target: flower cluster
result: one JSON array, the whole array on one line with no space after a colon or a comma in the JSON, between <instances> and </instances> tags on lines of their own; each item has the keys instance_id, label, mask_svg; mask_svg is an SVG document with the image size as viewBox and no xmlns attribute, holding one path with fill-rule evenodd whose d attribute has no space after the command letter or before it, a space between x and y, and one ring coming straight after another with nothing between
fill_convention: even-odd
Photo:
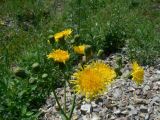
<instances>
[{"instance_id":1,"label":"flower cluster","mask_svg":"<svg viewBox=\"0 0 160 120\"><path fill-rule=\"evenodd\" d=\"M106 89L108 85L110 85L116 76L116 73L113 68L112 68L108 65L103 62L105 61L98 60L96 61L94 61L89 64L85 65L80 69L74 73L73 72L72 78L75 78L71 80L70 83L73 84L73 87L76 93L79 93L83 95L88 99L92 99L102 94ZM64 63L64 64L70 59L70 55L68 51L67 50L63 50L59 48L58 49L54 49L49 55L46 56L50 59L52 59L56 62ZM142 67L137 64L137 62L134 62L132 65L133 69L131 74L132 76L132 80L136 82L137 85L142 84L143 82L144 71ZM87 57L91 54L86 54L88 53L92 53L91 46L89 45L82 44L78 46L70 45L74 47L73 48L74 53L86 56ZM71 29L67 29L63 31L55 34L54 36L54 40L58 42L61 39L70 35L71 35L72 31ZM67 46L70 46L68 43Z\"/></svg>"}]
</instances>

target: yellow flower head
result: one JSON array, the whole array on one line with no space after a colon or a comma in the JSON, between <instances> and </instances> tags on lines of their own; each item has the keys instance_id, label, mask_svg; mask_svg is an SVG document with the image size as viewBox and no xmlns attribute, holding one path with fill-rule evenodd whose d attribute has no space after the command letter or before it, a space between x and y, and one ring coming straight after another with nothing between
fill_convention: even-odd
<instances>
[{"instance_id":1,"label":"yellow flower head","mask_svg":"<svg viewBox=\"0 0 160 120\"><path fill-rule=\"evenodd\" d=\"M47 56L49 60L51 58L55 60L53 61L60 62L61 62L65 64L66 61L69 60L70 55L69 55L68 51L60 50L62 49L56 49L58 50L53 50L53 52L52 52L48 55Z\"/></svg>"},{"instance_id":2,"label":"yellow flower head","mask_svg":"<svg viewBox=\"0 0 160 120\"><path fill-rule=\"evenodd\" d=\"M71 36L72 30L71 29L67 29L58 33L54 34L55 41L58 42L59 42L60 39L68 37L70 34Z\"/></svg>"},{"instance_id":3,"label":"yellow flower head","mask_svg":"<svg viewBox=\"0 0 160 120\"><path fill-rule=\"evenodd\" d=\"M116 76L116 74L112 68L111 68L102 61L95 61L88 65L87 65L83 68L82 68L73 74L72 77L75 79L70 81L74 86L74 88L75 92L76 92L85 96L86 96L87 99L91 99L95 97L96 97L101 94L106 90L106 86L110 84L111 84L111 82Z\"/></svg>"},{"instance_id":4,"label":"yellow flower head","mask_svg":"<svg viewBox=\"0 0 160 120\"><path fill-rule=\"evenodd\" d=\"M66 35L66 37L70 35L71 35L72 31L71 29L65 29L67 30L62 31L65 37Z\"/></svg>"},{"instance_id":5,"label":"yellow flower head","mask_svg":"<svg viewBox=\"0 0 160 120\"><path fill-rule=\"evenodd\" d=\"M144 69L140 66L136 63L138 62L133 62L132 67L133 71L132 69L132 75L131 73L132 77L132 81L133 79L136 83L138 85L142 84L144 80L143 81L144 77Z\"/></svg>"},{"instance_id":6,"label":"yellow flower head","mask_svg":"<svg viewBox=\"0 0 160 120\"><path fill-rule=\"evenodd\" d=\"M86 45L81 45L79 46L74 46L73 48L75 53L80 54L84 54L85 53L85 49Z\"/></svg>"}]
</instances>

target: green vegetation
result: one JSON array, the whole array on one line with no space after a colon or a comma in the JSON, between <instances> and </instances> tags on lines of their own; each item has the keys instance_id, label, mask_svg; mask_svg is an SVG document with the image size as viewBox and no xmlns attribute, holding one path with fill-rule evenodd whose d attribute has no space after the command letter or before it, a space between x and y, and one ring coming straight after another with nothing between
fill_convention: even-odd
<instances>
[{"instance_id":1,"label":"green vegetation","mask_svg":"<svg viewBox=\"0 0 160 120\"><path fill-rule=\"evenodd\" d=\"M1 0L0 3L0 27L0 92L1 97L0 100L0 119L8 120L29 119L37 119L40 115L38 109L45 103L45 99L51 91L50 85L52 82L55 87L59 87L63 86L63 82L60 82L62 78L58 77L64 75L65 70L59 72L59 67L47 59L46 55L51 51L53 46L47 44L48 35L52 35L67 28L72 28L75 35L80 36L78 37L72 36L71 40L75 37L75 44L79 45L84 43L91 45L94 49L95 54L101 49L103 49L106 56L112 53L121 52L122 48L126 47L126 53L131 60L136 60L145 65L155 65L160 57L160 28L159 30L160 22L160 9L156 6L159 4L159 0L96 0L89 1L83 0L66 0L61 6L57 6L57 0L29 0L25 1L17 0ZM77 56L75 55L70 63L74 65L74 60ZM70 64L70 70L74 69Z\"/></svg>"}]
</instances>

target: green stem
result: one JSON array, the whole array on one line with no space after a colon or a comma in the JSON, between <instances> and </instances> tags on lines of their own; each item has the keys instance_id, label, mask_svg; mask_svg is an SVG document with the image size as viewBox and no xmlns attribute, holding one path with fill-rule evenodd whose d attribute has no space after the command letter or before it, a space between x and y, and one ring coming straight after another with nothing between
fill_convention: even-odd
<instances>
[{"instance_id":1,"label":"green stem","mask_svg":"<svg viewBox=\"0 0 160 120\"><path fill-rule=\"evenodd\" d=\"M58 98L56 94L55 90L52 86L52 90L54 95L59 108L61 112L64 116L66 119L67 120L69 120L68 116L66 114L63 109L62 109L60 104L58 100Z\"/></svg>"},{"instance_id":2,"label":"green stem","mask_svg":"<svg viewBox=\"0 0 160 120\"><path fill-rule=\"evenodd\" d=\"M64 93L64 111L66 114L66 80L65 80Z\"/></svg>"},{"instance_id":3,"label":"green stem","mask_svg":"<svg viewBox=\"0 0 160 120\"><path fill-rule=\"evenodd\" d=\"M72 117L72 116L75 106L76 94L74 94L74 99L73 97L72 105L69 117L70 120Z\"/></svg>"}]
</instances>

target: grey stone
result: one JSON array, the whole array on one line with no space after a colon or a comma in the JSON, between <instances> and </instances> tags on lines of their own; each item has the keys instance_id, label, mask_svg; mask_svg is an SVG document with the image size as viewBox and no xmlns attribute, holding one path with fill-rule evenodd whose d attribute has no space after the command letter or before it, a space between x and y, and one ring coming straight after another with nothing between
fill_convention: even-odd
<instances>
[{"instance_id":1,"label":"grey stone","mask_svg":"<svg viewBox=\"0 0 160 120\"><path fill-rule=\"evenodd\" d=\"M91 120L101 120L101 118L95 114L93 114Z\"/></svg>"},{"instance_id":2,"label":"grey stone","mask_svg":"<svg viewBox=\"0 0 160 120\"><path fill-rule=\"evenodd\" d=\"M130 115L137 115L138 113L137 109L135 108L130 111L129 112Z\"/></svg>"},{"instance_id":3,"label":"grey stone","mask_svg":"<svg viewBox=\"0 0 160 120\"><path fill-rule=\"evenodd\" d=\"M98 104L101 102L102 104L103 100L102 98L99 98L95 100L95 103Z\"/></svg>"},{"instance_id":4,"label":"grey stone","mask_svg":"<svg viewBox=\"0 0 160 120\"><path fill-rule=\"evenodd\" d=\"M78 120L78 116L75 114L73 114L72 119L73 120Z\"/></svg>"},{"instance_id":5,"label":"grey stone","mask_svg":"<svg viewBox=\"0 0 160 120\"><path fill-rule=\"evenodd\" d=\"M106 100L103 100L103 105L105 106L109 104L109 100L108 99L104 99Z\"/></svg>"},{"instance_id":6,"label":"grey stone","mask_svg":"<svg viewBox=\"0 0 160 120\"><path fill-rule=\"evenodd\" d=\"M130 113L126 110L125 110L121 112L121 114L126 115L128 115Z\"/></svg>"},{"instance_id":7,"label":"grey stone","mask_svg":"<svg viewBox=\"0 0 160 120\"><path fill-rule=\"evenodd\" d=\"M150 86L148 85L146 85L143 89L143 91L147 91L150 90Z\"/></svg>"},{"instance_id":8,"label":"grey stone","mask_svg":"<svg viewBox=\"0 0 160 120\"><path fill-rule=\"evenodd\" d=\"M99 113L99 116L103 116L102 117L106 115L106 109L103 108Z\"/></svg>"},{"instance_id":9,"label":"grey stone","mask_svg":"<svg viewBox=\"0 0 160 120\"><path fill-rule=\"evenodd\" d=\"M156 120L160 120L160 115L159 115L154 119Z\"/></svg>"},{"instance_id":10,"label":"grey stone","mask_svg":"<svg viewBox=\"0 0 160 120\"><path fill-rule=\"evenodd\" d=\"M140 99L136 98L135 100L135 104L143 104L147 105L148 103L148 101L144 99Z\"/></svg>"},{"instance_id":11,"label":"grey stone","mask_svg":"<svg viewBox=\"0 0 160 120\"><path fill-rule=\"evenodd\" d=\"M140 107L140 112L145 113L149 112L148 111L148 108L146 106L142 105Z\"/></svg>"},{"instance_id":12,"label":"grey stone","mask_svg":"<svg viewBox=\"0 0 160 120\"><path fill-rule=\"evenodd\" d=\"M83 105L82 105L80 109L81 109L81 113L85 115L87 113L91 113L92 111L92 109L91 104L85 104Z\"/></svg>"},{"instance_id":13,"label":"grey stone","mask_svg":"<svg viewBox=\"0 0 160 120\"><path fill-rule=\"evenodd\" d=\"M91 104L93 108L97 107L97 103L96 105L94 100L93 102L92 100Z\"/></svg>"},{"instance_id":14,"label":"grey stone","mask_svg":"<svg viewBox=\"0 0 160 120\"><path fill-rule=\"evenodd\" d=\"M130 110L130 111L134 109L135 107L131 105L127 106L128 110Z\"/></svg>"},{"instance_id":15,"label":"grey stone","mask_svg":"<svg viewBox=\"0 0 160 120\"><path fill-rule=\"evenodd\" d=\"M156 73L159 74L160 74L160 70L157 70Z\"/></svg>"},{"instance_id":16,"label":"grey stone","mask_svg":"<svg viewBox=\"0 0 160 120\"><path fill-rule=\"evenodd\" d=\"M93 112L100 112L101 110L101 108L99 107L97 108L93 108Z\"/></svg>"},{"instance_id":17,"label":"grey stone","mask_svg":"<svg viewBox=\"0 0 160 120\"><path fill-rule=\"evenodd\" d=\"M159 89L159 85L155 82L154 84L153 82L153 88L154 90L158 90Z\"/></svg>"},{"instance_id":18,"label":"grey stone","mask_svg":"<svg viewBox=\"0 0 160 120\"><path fill-rule=\"evenodd\" d=\"M110 120L115 120L117 118L115 116L111 116Z\"/></svg>"},{"instance_id":19,"label":"grey stone","mask_svg":"<svg viewBox=\"0 0 160 120\"><path fill-rule=\"evenodd\" d=\"M130 74L130 72L131 71L127 70L124 72L123 73L121 76L122 79L127 78L129 78Z\"/></svg>"},{"instance_id":20,"label":"grey stone","mask_svg":"<svg viewBox=\"0 0 160 120\"><path fill-rule=\"evenodd\" d=\"M122 91L118 88L116 88L113 93L113 97L117 98L116 99L121 97L122 93Z\"/></svg>"},{"instance_id":21,"label":"grey stone","mask_svg":"<svg viewBox=\"0 0 160 120\"><path fill-rule=\"evenodd\" d=\"M114 111L114 114L120 114L121 113L120 109L118 109Z\"/></svg>"},{"instance_id":22,"label":"grey stone","mask_svg":"<svg viewBox=\"0 0 160 120\"><path fill-rule=\"evenodd\" d=\"M156 104L158 102L159 104L160 100L160 97L156 96L152 98L150 104L151 105Z\"/></svg>"},{"instance_id":23,"label":"grey stone","mask_svg":"<svg viewBox=\"0 0 160 120\"><path fill-rule=\"evenodd\" d=\"M116 120L131 120L127 117L119 117L121 118L117 118Z\"/></svg>"},{"instance_id":24,"label":"grey stone","mask_svg":"<svg viewBox=\"0 0 160 120\"><path fill-rule=\"evenodd\" d=\"M150 114L146 114L145 119L145 120L149 120L150 118Z\"/></svg>"}]
</instances>

